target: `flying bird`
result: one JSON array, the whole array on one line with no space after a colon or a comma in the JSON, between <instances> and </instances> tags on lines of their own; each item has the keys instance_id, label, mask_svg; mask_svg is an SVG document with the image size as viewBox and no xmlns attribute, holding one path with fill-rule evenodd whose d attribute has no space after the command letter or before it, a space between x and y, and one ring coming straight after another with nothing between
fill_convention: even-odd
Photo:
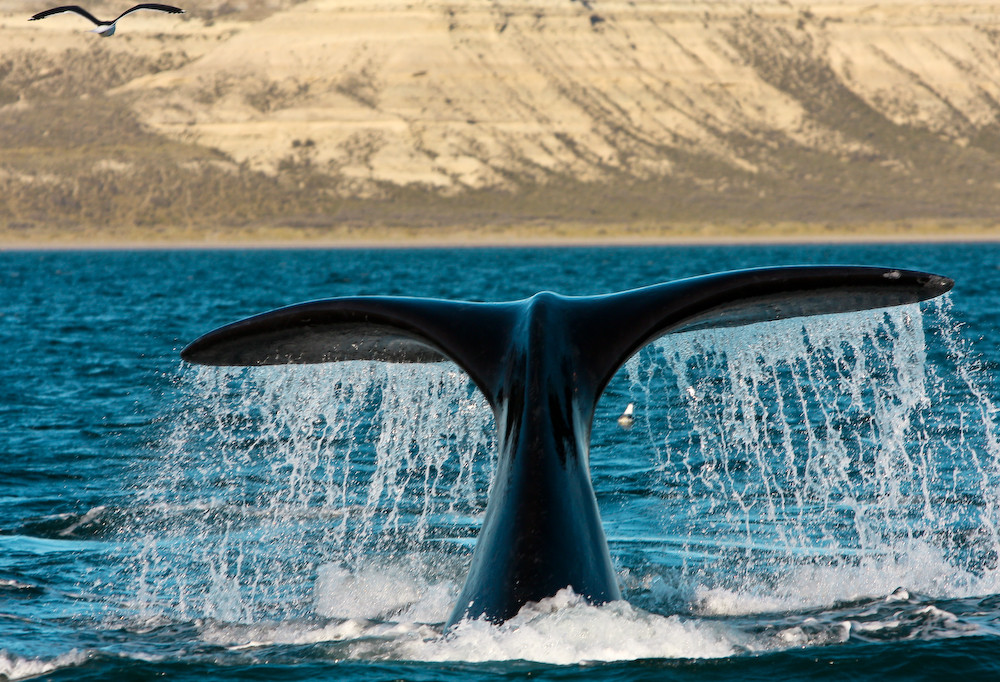
<instances>
[{"instance_id":1,"label":"flying bird","mask_svg":"<svg viewBox=\"0 0 1000 682\"><path fill-rule=\"evenodd\" d=\"M109 37L115 34L117 22L128 14L141 10L155 10L174 14L179 13L184 13L183 9L167 5L155 3L141 3L127 10L111 21L99 20L86 10L79 6L75 5L57 7L40 12L31 17L29 21L39 20L55 14L68 12L75 13L93 22L98 27L91 31L103 37Z\"/></svg>"}]
</instances>

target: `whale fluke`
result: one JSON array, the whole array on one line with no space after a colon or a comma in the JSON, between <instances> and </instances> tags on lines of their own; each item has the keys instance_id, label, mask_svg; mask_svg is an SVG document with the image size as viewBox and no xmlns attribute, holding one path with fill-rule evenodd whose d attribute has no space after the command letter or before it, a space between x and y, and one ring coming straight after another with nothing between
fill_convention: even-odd
<instances>
[{"instance_id":1,"label":"whale fluke","mask_svg":"<svg viewBox=\"0 0 1000 682\"><path fill-rule=\"evenodd\" d=\"M235 322L200 337L180 353L186 361L210 365L264 365L369 359L390 362L431 362L451 360L464 369L490 402L498 431L498 466L466 582L448 624L470 617L502 622L513 616L525 603L539 601L568 586L594 604L621 598L589 475L589 442L594 409L607 383L622 364L640 348L665 334L915 303L950 291L953 280L922 272L857 266L801 266L735 271L685 279L607 295L575 297L543 292L517 302L484 303L398 297L337 298L293 305Z\"/></svg>"}]
</instances>

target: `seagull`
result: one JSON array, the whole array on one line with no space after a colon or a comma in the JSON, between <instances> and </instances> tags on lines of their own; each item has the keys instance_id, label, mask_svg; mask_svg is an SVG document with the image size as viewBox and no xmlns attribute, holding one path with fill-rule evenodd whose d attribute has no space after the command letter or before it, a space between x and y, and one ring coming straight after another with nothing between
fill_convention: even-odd
<instances>
[{"instance_id":1,"label":"seagull","mask_svg":"<svg viewBox=\"0 0 1000 682\"><path fill-rule=\"evenodd\" d=\"M617 422L622 429L627 429L631 428L634 422L633 414L634 410L634 403L629 403L622 414L618 417Z\"/></svg>"},{"instance_id":2,"label":"seagull","mask_svg":"<svg viewBox=\"0 0 1000 682\"><path fill-rule=\"evenodd\" d=\"M115 34L116 23L126 15L139 10L152 10L170 13L184 13L183 9L167 5L154 3L141 3L127 10L112 21L99 20L86 10L77 5L61 6L43 11L32 16L29 21L38 20L56 14L70 12L78 14L94 23L97 27L90 32L98 33L101 37L109 37Z\"/></svg>"}]
</instances>

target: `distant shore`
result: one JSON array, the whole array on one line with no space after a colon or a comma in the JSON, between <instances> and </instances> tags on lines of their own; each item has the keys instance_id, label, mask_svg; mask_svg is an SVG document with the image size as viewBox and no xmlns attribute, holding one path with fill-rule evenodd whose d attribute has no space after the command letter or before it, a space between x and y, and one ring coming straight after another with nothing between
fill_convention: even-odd
<instances>
[{"instance_id":1,"label":"distant shore","mask_svg":"<svg viewBox=\"0 0 1000 682\"><path fill-rule=\"evenodd\" d=\"M610 3L595 11L587 2L484 3L473 0L371 4L355 0L206 0L179 17L139 12L114 41L87 34L76 16L26 21L39 8L27 0L6 0L0 9L0 250L33 249L485 247L531 245L728 244L995 241L1000 231L1000 62L996 3L980 0L959 3L768 0L752 3ZM98 14L112 14L112 2L95 0Z\"/></svg>"},{"instance_id":2,"label":"distant shore","mask_svg":"<svg viewBox=\"0 0 1000 682\"><path fill-rule=\"evenodd\" d=\"M897 223L835 225L802 223L752 224L608 225L549 222L531 225L472 227L345 227L325 229L301 228L237 228L208 231L179 228L142 231L133 228L116 230L68 229L25 232L0 228L0 251L210 249L411 248L609 246L673 245L682 246L733 244L915 243L1000 242L1000 223L954 223L905 221Z\"/></svg>"}]
</instances>

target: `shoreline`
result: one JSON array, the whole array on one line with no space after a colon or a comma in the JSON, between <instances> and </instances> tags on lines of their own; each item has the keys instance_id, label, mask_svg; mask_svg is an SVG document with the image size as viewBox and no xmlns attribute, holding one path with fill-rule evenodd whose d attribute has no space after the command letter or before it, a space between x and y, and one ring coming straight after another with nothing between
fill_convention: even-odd
<instances>
[{"instance_id":1,"label":"shoreline","mask_svg":"<svg viewBox=\"0 0 1000 682\"><path fill-rule=\"evenodd\" d=\"M503 9L467 0L450 3L276 2L209 3L180 18L139 14L119 41L86 36L75 19L29 22L30 2L15 0L0 16L6 51L0 75L0 250L458 248L742 244L797 244L997 241L1000 237L1000 94L995 5L981 0L955 6L900 0L879 8L853 0L819 6L804 1L755 3L753 9L714 3L613 5L596 14L580 3L509 5Z\"/></svg>"},{"instance_id":2,"label":"shoreline","mask_svg":"<svg viewBox=\"0 0 1000 682\"><path fill-rule=\"evenodd\" d=\"M470 228L344 228L319 235L316 230L282 228L206 231L183 229L168 229L137 237L134 230L87 231L84 235L60 230L30 237L14 236L8 231L0 230L0 252L207 250L393 249L614 247L669 246L764 246L768 245L990 243L1000 242L1000 224L964 222L950 224L930 223L919 226L908 220L905 224L887 223L841 226L825 224L784 223L775 225L693 225L664 227L609 225L578 225L570 222L528 226Z\"/></svg>"}]
</instances>

